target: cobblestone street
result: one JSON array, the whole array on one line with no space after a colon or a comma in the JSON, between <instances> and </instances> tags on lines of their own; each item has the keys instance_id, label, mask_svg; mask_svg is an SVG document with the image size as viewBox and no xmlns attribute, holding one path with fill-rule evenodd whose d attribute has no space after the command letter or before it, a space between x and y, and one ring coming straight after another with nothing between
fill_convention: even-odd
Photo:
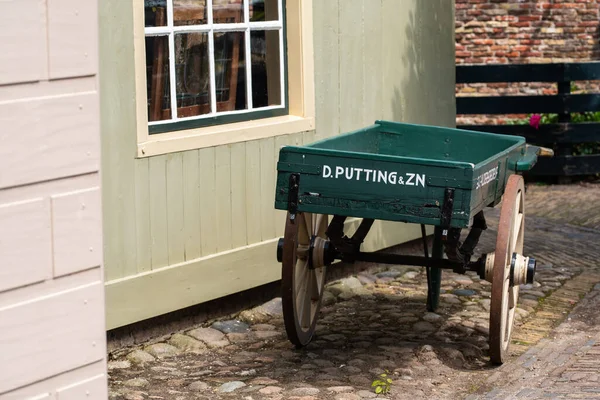
<instances>
[{"instance_id":1,"label":"cobblestone street","mask_svg":"<svg viewBox=\"0 0 600 400\"><path fill-rule=\"evenodd\" d=\"M404 266L376 266L360 273L328 284L315 337L307 348L297 351L285 336L279 298L258 307L244 311L235 317L190 328L139 346L114 351L109 361L110 399L232 399L349 400L365 398L418 399L540 398L545 397L600 398L599 368L600 362L600 318L596 312L600 305L600 230L599 185L574 185L564 186L530 186L526 195L525 253L538 259L538 268L534 284L521 287L509 363L493 368L488 357L488 331L491 285L472 272L462 276L444 270L440 306L436 313L426 312L426 279L424 269ZM500 206L485 210L489 228L483 235L476 255L493 250ZM392 380L389 393L376 395L371 384L384 372ZM416 246L411 252L420 256L422 250Z\"/></svg>"}]
</instances>

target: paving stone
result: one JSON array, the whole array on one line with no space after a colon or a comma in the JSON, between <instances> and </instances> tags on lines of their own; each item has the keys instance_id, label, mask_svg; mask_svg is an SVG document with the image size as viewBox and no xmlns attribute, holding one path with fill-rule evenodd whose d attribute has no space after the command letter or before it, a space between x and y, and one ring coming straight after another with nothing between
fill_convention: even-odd
<instances>
[{"instance_id":1,"label":"paving stone","mask_svg":"<svg viewBox=\"0 0 600 400\"><path fill-rule=\"evenodd\" d=\"M457 289L453 291L453 295L454 294L458 296L470 297L475 295L478 293L474 290L470 289Z\"/></svg>"},{"instance_id":2,"label":"paving stone","mask_svg":"<svg viewBox=\"0 0 600 400\"><path fill-rule=\"evenodd\" d=\"M143 364L149 362L155 361L155 357L154 357L145 351L137 349L127 355L127 359L131 362L135 364Z\"/></svg>"},{"instance_id":3,"label":"paving stone","mask_svg":"<svg viewBox=\"0 0 600 400\"><path fill-rule=\"evenodd\" d=\"M206 344L210 348L218 348L226 346L230 343L229 342L223 333L215 329L211 328L197 328L186 333L190 336Z\"/></svg>"},{"instance_id":4,"label":"paving stone","mask_svg":"<svg viewBox=\"0 0 600 400\"><path fill-rule=\"evenodd\" d=\"M317 398L313 396L293 396L288 398L290 399L288 400L317 400Z\"/></svg>"},{"instance_id":5,"label":"paving stone","mask_svg":"<svg viewBox=\"0 0 600 400\"><path fill-rule=\"evenodd\" d=\"M428 312L423 316L423 320L424 320L431 323L439 323L443 321L443 317L438 314L429 312Z\"/></svg>"},{"instance_id":6,"label":"paving stone","mask_svg":"<svg viewBox=\"0 0 600 400\"><path fill-rule=\"evenodd\" d=\"M131 367L131 362L128 360L121 360L117 361L109 361L107 364L107 368L109 371L115 369L126 369Z\"/></svg>"},{"instance_id":7,"label":"paving stone","mask_svg":"<svg viewBox=\"0 0 600 400\"><path fill-rule=\"evenodd\" d=\"M251 324L263 323L267 322L273 318L277 317L282 315L281 298L275 298L266 303L252 309L243 311L240 313L239 318L244 322Z\"/></svg>"},{"instance_id":8,"label":"paving stone","mask_svg":"<svg viewBox=\"0 0 600 400\"><path fill-rule=\"evenodd\" d=\"M232 333L246 333L249 329L249 325L245 323L238 320L228 320L224 321L218 321L212 324L211 328L215 329L225 334Z\"/></svg>"},{"instance_id":9,"label":"paving stone","mask_svg":"<svg viewBox=\"0 0 600 400\"><path fill-rule=\"evenodd\" d=\"M145 400L144 392L134 391L125 393L124 394L122 398L123 398L126 400Z\"/></svg>"},{"instance_id":10,"label":"paving stone","mask_svg":"<svg viewBox=\"0 0 600 400\"><path fill-rule=\"evenodd\" d=\"M332 305L336 303L336 296L328 290L323 291L322 302L322 307L327 307Z\"/></svg>"},{"instance_id":11,"label":"paving stone","mask_svg":"<svg viewBox=\"0 0 600 400\"><path fill-rule=\"evenodd\" d=\"M197 353L203 353L207 350L207 346L203 343L198 340L191 337L187 335L181 334L173 334L169 340L169 344L174 346L179 349L183 351Z\"/></svg>"},{"instance_id":12,"label":"paving stone","mask_svg":"<svg viewBox=\"0 0 600 400\"><path fill-rule=\"evenodd\" d=\"M254 369L250 369L248 370L244 370L239 373L240 376L253 376L257 374L257 371Z\"/></svg>"},{"instance_id":13,"label":"paving stone","mask_svg":"<svg viewBox=\"0 0 600 400\"><path fill-rule=\"evenodd\" d=\"M403 273L399 271L395 271L391 270L389 271L384 271L376 274L376 277L379 278L395 278L399 276L403 275Z\"/></svg>"},{"instance_id":14,"label":"paving stone","mask_svg":"<svg viewBox=\"0 0 600 400\"><path fill-rule=\"evenodd\" d=\"M283 332L277 331L256 331L254 334L255 337L259 339L269 339L281 336Z\"/></svg>"},{"instance_id":15,"label":"paving stone","mask_svg":"<svg viewBox=\"0 0 600 400\"><path fill-rule=\"evenodd\" d=\"M362 398L358 395L353 393L342 393L335 395L334 399L337 400L359 400Z\"/></svg>"},{"instance_id":16,"label":"paving stone","mask_svg":"<svg viewBox=\"0 0 600 400\"><path fill-rule=\"evenodd\" d=\"M217 388L217 392L225 393L229 393L246 386L247 385L243 382L239 381L232 381L223 384Z\"/></svg>"},{"instance_id":17,"label":"paving stone","mask_svg":"<svg viewBox=\"0 0 600 400\"><path fill-rule=\"evenodd\" d=\"M206 391L210 389L210 387L206 382L200 381L194 381L196 382L192 382L188 387L188 390L193 391L199 391L201 392Z\"/></svg>"},{"instance_id":18,"label":"paving stone","mask_svg":"<svg viewBox=\"0 0 600 400\"><path fill-rule=\"evenodd\" d=\"M297 388L290 390L289 394L293 396L314 396L320 393L320 389L313 387L299 387L301 388Z\"/></svg>"},{"instance_id":19,"label":"paving stone","mask_svg":"<svg viewBox=\"0 0 600 400\"><path fill-rule=\"evenodd\" d=\"M457 295L450 294L441 294L440 297L441 301L446 303L453 304L461 304L461 302Z\"/></svg>"},{"instance_id":20,"label":"paving stone","mask_svg":"<svg viewBox=\"0 0 600 400\"><path fill-rule=\"evenodd\" d=\"M354 390L354 388L350 386L335 386L331 387L328 387L327 390L331 392L340 393L346 393L353 392Z\"/></svg>"},{"instance_id":21,"label":"paving stone","mask_svg":"<svg viewBox=\"0 0 600 400\"><path fill-rule=\"evenodd\" d=\"M124 382L125 387L126 386L133 387L145 387L149 385L149 381L147 379L141 378L133 378Z\"/></svg>"},{"instance_id":22,"label":"paving stone","mask_svg":"<svg viewBox=\"0 0 600 400\"><path fill-rule=\"evenodd\" d=\"M273 395L279 393L283 390L283 388L276 386L267 386L265 387L260 389L258 392L265 395Z\"/></svg>"},{"instance_id":23,"label":"paving stone","mask_svg":"<svg viewBox=\"0 0 600 400\"><path fill-rule=\"evenodd\" d=\"M236 343L247 343L251 340L251 336L247 333L230 333L226 335L227 341L228 339L230 343L238 344Z\"/></svg>"},{"instance_id":24,"label":"paving stone","mask_svg":"<svg viewBox=\"0 0 600 400\"><path fill-rule=\"evenodd\" d=\"M435 326L430 323L430 322L425 321L422 321L415 323L412 327L415 332L431 332L435 331Z\"/></svg>"},{"instance_id":25,"label":"paving stone","mask_svg":"<svg viewBox=\"0 0 600 400\"><path fill-rule=\"evenodd\" d=\"M419 273L415 271L410 271L403 274L402 277L403 278L407 280L411 280L416 279L419 275Z\"/></svg>"},{"instance_id":26,"label":"paving stone","mask_svg":"<svg viewBox=\"0 0 600 400\"><path fill-rule=\"evenodd\" d=\"M363 273L362 273L358 275L357 278L362 284L370 284L375 283L376 279L377 281L377 276L369 274Z\"/></svg>"},{"instance_id":27,"label":"paving stone","mask_svg":"<svg viewBox=\"0 0 600 400\"><path fill-rule=\"evenodd\" d=\"M378 397L376 393L366 390L361 390L356 393L360 398L369 399L377 398Z\"/></svg>"}]
</instances>

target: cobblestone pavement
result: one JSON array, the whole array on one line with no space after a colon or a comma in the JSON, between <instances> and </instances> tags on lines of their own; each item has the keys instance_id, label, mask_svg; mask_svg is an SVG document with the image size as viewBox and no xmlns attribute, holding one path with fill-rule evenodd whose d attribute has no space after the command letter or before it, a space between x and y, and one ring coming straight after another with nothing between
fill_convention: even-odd
<instances>
[{"instance_id":1,"label":"cobblestone pavement","mask_svg":"<svg viewBox=\"0 0 600 400\"><path fill-rule=\"evenodd\" d=\"M467 400L482 399L540 399L544 398L565 399L600 399L600 314L598 310L600 306L600 284L597 284L594 288L575 308L564 322L553 331L551 337L543 339L512 363L501 367L487 378L477 394L470 395Z\"/></svg>"},{"instance_id":2,"label":"cobblestone pavement","mask_svg":"<svg viewBox=\"0 0 600 400\"><path fill-rule=\"evenodd\" d=\"M600 184L588 183L577 183L579 184L567 185L539 186L535 185L529 185L526 194L528 215L535 216L542 216L549 219L569 224L587 227L589 228L600 229L600 216L599 207L595 205L600 197Z\"/></svg>"},{"instance_id":3,"label":"cobblestone pavement","mask_svg":"<svg viewBox=\"0 0 600 400\"><path fill-rule=\"evenodd\" d=\"M600 324L576 308L569 322L566 317L576 304L597 301L593 289L600 280L598 239L600 232L593 229L600 206L587 201L576 203L575 197L595 196L596 187L530 187L526 199L526 222L525 253L539 259L535 283L522 287L509 362L498 368L490 365L487 344L491 285L471 273L462 276L444 270L440 308L434 314L425 311L426 282L424 269L402 266L379 266L328 284L315 338L307 348L297 351L285 337L279 298L228 319L194 327L136 347L117 350L110 355L109 367L111 399L247 399L334 400L370 398L404 399L427 398L443 399L508 398L568 392L569 382L592 382L594 356L598 359L600 351L590 330ZM577 204L583 217L574 224L565 224L565 210L556 213L555 208L567 208L556 201L553 209L542 208L560 192L566 204ZM490 230L484 232L478 252L493 251L499 209L486 210ZM377 396L370 384L384 371L392 381L390 393ZM590 399L598 387L591 383L586 392ZM549 362L556 369L546 377ZM569 327L573 321L581 321L581 327ZM527 387L523 386L523 376L527 377Z\"/></svg>"}]
</instances>

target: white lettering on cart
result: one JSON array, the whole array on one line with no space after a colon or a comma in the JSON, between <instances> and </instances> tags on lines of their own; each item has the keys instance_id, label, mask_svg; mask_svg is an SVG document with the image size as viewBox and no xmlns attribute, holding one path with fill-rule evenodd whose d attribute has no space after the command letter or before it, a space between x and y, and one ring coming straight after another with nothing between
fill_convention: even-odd
<instances>
[{"instance_id":1,"label":"white lettering on cart","mask_svg":"<svg viewBox=\"0 0 600 400\"><path fill-rule=\"evenodd\" d=\"M387 171L383 170L336 166L323 165L322 174L322 178L344 179L350 181L361 181L397 185L420 186L425 188L426 174L409 173L401 174L395 171Z\"/></svg>"},{"instance_id":2,"label":"white lettering on cart","mask_svg":"<svg viewBox=\"0 0 600 400\"><path fill-rule=\"evenodd\" d=\"M496 179L498 172L498 166L496 166L483 174L477 177L477 180L476 189L479 189Z\"/></svg>"}]
</instances>

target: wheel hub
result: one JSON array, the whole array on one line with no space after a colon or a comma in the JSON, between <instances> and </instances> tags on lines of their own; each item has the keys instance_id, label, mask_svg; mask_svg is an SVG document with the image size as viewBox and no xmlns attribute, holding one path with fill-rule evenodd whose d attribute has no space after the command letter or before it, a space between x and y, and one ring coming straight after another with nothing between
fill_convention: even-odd
<instances>
[{"instance_id":1,"label":"wheel hub","mask_svg":"<svg viewBox=\"0 0 600 400\"><path fill-rule=\"evenodd\" d=\"M526 284L532 284L534 280L534 276L536 271L536 262L535 258L521 255L516 252L512 254L510 269L510 286ZM495 258L495 253L493 252L482 256L479 262L479 274L480 278L492 283L493 279L493 269Z\"/></svg>"},{"instance_id":2,"label":"wheel hub","mask_svg":"<svg viewBox=\"0 0 600 400\"><path fill-rule=\"evenodd\" d=\"M308 256L309 264L309 268L312 269L320 268L324 266L329 265L334 261L335 257L335 252L331 243L329 240L322 238L318 236L313 236L311 239Z\"/></svg>"},{"instance_id":3,"label":"wheel hub","mask_svg":"<svg viewBox=\"0 0 600 400\"><path fill-rule=\"evenodd\" d=\"M330 265L336 258L336 252L334 247L330 240L325 239L318 236L312 236L308 250L308 263L310 269L321 268L321 267ZM283 257L284 238L278 240L277 249L277 261L282 263Z\"/></svg>"},{"instance_id":4,"label":"wheel hub","mask_svg":"<svg viewBox=\"0 0 600 400\"><path fill-rule=\"evenodd\" d=\"M536 268L536 260L531 257L526 257L516 253L513 253L511 261L511 285L532 284Z\"/></svg>"}]
</instances>

